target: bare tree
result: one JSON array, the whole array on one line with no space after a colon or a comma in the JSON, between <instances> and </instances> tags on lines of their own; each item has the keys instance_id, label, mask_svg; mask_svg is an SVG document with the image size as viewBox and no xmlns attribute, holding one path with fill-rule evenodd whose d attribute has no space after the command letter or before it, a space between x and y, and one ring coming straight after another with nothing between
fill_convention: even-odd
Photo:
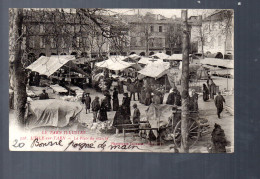
<instances>
[{"instance_id":1,"label":"bare tree","mask_svg":"<svg viewBox=\"0 0 260 179\"><path fill-rule=\"evenodd\" d=\"M118 42L113 46L117 47L118 44L123 42L127 39L125 36L120 30L116 31L111 29L118 29L123 25L111 18L106 10L97 8L95 9L78 9L73 12L68 12L67 9L10 9L10 28L9 32L10 38L9 44L10 58L9 57L10 66L10 86L14 91L14 105L17 119L21 125L25 123L24 117L25 113L25 108L27 96L26 91L26 79L25 66L23 60L27 61L24 54L27 54L34 47L30 47L28 43L25 43L24 51L22 51L23 41L24 39L29 38L39 37L40 30L38 28L41 24L45 30L45 33L41 35L42 43L44 48L47 42L54 41L57 54L61 53L65 43L65 45L70 43L71 39L77 42L75 48L79 48L80 44L80 38L82 38L81 28L97 29L104 38L108 39L112 42ZM119 46L115 49L121 50L123 46ZM25 34L22 34L23 30L25 30ZM72 28L67 28L69 26Z\"/></svg>"},{"instance_id":2,"label":"bare tree","mask_svg":"<svg viewBox=\"0 0 260 179\"><path fill-rule=\"evenodd\" d=\"M166 35L166 40L169 42L167 42L171 51L171 54L173 54L173 52L174 48L178 48L181 47L182 43L182 31L181 24L175 23L174 24L170 24L170 26L168 28Z\"/></svg>"}]
</instances>

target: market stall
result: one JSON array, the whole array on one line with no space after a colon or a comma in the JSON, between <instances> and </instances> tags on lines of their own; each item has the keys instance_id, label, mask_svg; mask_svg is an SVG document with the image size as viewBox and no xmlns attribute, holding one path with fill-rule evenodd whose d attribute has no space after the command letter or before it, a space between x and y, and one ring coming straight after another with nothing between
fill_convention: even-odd
<instances>
[{"instance_id":1,"label":"market stall","mask_svg":"<svg viewBox=\"0 0 260 179\"><path fill-rule=\"evenodd\" d=\"M46 100L40 100L30 101L28 104L28 117L26 122L26 126L31 129L39 127L63 127L68 126L70 122L76 120L83 108L80 104L74 102L70 102L56 99L50 99Z\"/></svg>"}]
</instances>

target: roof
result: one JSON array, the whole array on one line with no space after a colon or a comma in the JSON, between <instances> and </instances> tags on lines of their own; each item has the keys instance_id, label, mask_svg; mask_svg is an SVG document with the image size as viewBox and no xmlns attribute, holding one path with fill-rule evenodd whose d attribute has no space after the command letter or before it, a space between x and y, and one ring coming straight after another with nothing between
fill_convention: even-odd
<instances>
[{"instance_id":1,"label":"roof","mask_svg":"<svg viewBox=\"0 0 260 179\"><path fill-rule=\"evenodd\" d=\"M78 64L83 64L94 61L96 60L94 58L90 58L82 57L81 58L77 58L77 59L73 61L73 63Z\"/></svg>"},{"instance_id":2,"label":"roof","mask_svg":"<svg viewBox=\"0 0 260 179\"><path fill-rule=\"evenodd\" d=\"M33 63L26 68L31 70L37 72L42 75L50 76L51 75L59 69L68 62L76 59L75 56L71 55L54 55L50 57L42 56Z\"/></svg>"},{"instance_id":3,"label":"roof","mask_svg":"<svg viewBox=\"0 0 260 179\"><path fill-rule=\"evenodd\" d=\"M154 63L150 63L145 66L145 67L141 70L137 72L145 76L155 78L159 78L166 74L168 69L169 69L170 66L168 62L152 62Z\"/></svg>"},{"instance_id":4,"label":"roof","mask_svg":"<svg viewBox=\"0 0 260 179\"><path fill-rule=\"evenodd\" d=\"M142 57L136 54L131 54L133 55L129 55L129 58L133 59L137 59Z\"/></svg>"},{"instance_id":5,"label":"roof","mask_svg":"<svg viewBox=\"0 0 260 179\"><path fill-rule=\"evenodd\" d=\"M177 60L182 61L182 56L184 55L180 54L173 54L166 59L168 60Z\"/></svg>"},{"instance_id":6,"label":"roof","mask_svg":"<svg viewBox=\"0 0 260 179\"><path fill-rule=\"evenodd\" d=\"M214 66L229 68L234 68L234 60L221 59L211 58L204 58L206 59L201 59L200 62L202 64Z\"/></svg>"},{"instance_id":7,"label":"roof","mask_svg":"<svg viewBox=\"0 0 260 179\"><path fill-rule=\"evenodd\" d=\"M107 60L100 62L96 63L95 65L98 67L102 68L106 68L110 70L115 70L115 71L119 70L123 70L136 64L132 63L129 63L122 60L126 58L124 57L125 58L121 58L124 56L115 56L117 57L112 57L111 59L111 57Z\"/></svg>"},{"instance_id":8,"label":"roof","mask_svg":"<svg viewBox=\"0 0 260 179\"><path fill-rule=\"evenodd\" d=\"M170 56L164 53L154 53L156 54L152 55L152 57L158 57L160 59L165 59L169 57Z\"/></svg>"},{"instance_id":9,"label":"roof","mask_svg":"<svg viewBox=\"0 0 260 179\"><path fill-rule=\"evenodd\" d=\"M137 62L140 64L149 64L154 62L155 61L163 61L160 59L155 59L148 57L141 57L141 59Z\"/></svg>"}]
</instances>

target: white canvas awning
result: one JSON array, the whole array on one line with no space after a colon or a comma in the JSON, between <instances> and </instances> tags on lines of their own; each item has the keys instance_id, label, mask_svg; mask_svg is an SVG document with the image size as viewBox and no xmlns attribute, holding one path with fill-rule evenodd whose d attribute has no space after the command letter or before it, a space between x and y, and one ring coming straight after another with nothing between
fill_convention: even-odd
<instances>
[{"instance_id":1,"label":"white canvas awning","mask_svg":"<svg viewBox=\"0 0 260 179\"><path fill-rule=\"evenodd\" d=\"M182 61L182 59L183 55L181 54L173 54L167 58L165 59L167 60L178 61Z\"/></svg>"},{"instance_id":2,"label":"white canvas awning","mask_svg":"<svg viewBox=\"0 0 260 179\"><path fill-rule=\"evenodd\" d=\"M51 75L59 69L64 65L70 61L76 60L75 56L71 55L54 55L50 57L42 56L33 63L26 68L29 69L33 71L37 72L41 75L51 76L49 75Z\"/></svg>"},{"instance_id":3,"label":"white canvas awning","mask_svg":"<svg viewBox=\"0 0 260 179\"><path fill-rule=\"evenodd\" d=\"M95 64L97 67L103 68L106 68L110 70L118 71L119 70L123 70L136 64L132 63L130 63L117 59L119 60L115 60L109 59Z\"/></svg>"},{"instance_id":4,"label":"white canvas awning","mask_svg":"<svg viewBox=\"0 0 260 179\"><path fill-rule=\"evenodd\" d=\"M164 53L154 53L156 54L152 55L152 57L157 57L159 59L166 59L170 56Z\"/></svg>"},{"instance_id":5,"label":"white canvas awning","mask_svg":"<svg viewBox=\"0 0 260 179\"><path fill-rule=\"evenodd\" d=\"M200 62L201 64L215 66L229 68L233 69L234 67L234 60L221 59L213 58L204 58L206 59L201 59Z\"/></svg>"},{"instance_id":6,"label":"white canvas awning","mask_svg":"<svg viewBox=\"0 0 260 179\"><path fill-rule=\"evenodd\" d=\"M155 62L163 62L162 59L156 59L148 57L143 57L137 62L140 64L149 64Z\"/></svg>"},{"instance_id":7,"label":"white canvas awning","mask_svg":"<svg viewBox=\"0 0 260 179\"><path fill-rule=\"evenodd\" d=\"M168 69L169 69L170 66L168 62L156 62L148 64L141 70L137 72L145 76L149 77L156 78L156 79L161 77L166 74Z\"/></svg>"}]
</instances>

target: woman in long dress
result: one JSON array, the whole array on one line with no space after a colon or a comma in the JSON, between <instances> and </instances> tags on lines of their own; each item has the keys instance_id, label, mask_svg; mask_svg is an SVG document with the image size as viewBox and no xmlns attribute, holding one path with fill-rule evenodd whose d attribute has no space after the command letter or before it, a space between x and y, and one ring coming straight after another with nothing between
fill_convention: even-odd
<instances>
[{"instance_id":1,"label":"woman in long dress","mask_svg":"<svg viewBox=\"0 0 260 179\"><path fill-rule=\"evenodd\" d=\"M116 88L114 88L113 97L113 111L117 111L119 107L119 101L118 96L118 92Z\"/></svg>"},{"instance_id":2,"label":"woman in long dress","mask_svg":"<svg viewBox=\"0 0 260 179\"><path fill-rule=\"evenodd\" d=\"M99 120L102 121L107 121L108 120L107 115L107 103L106 99L103 99L101 103Z\"/></svg>"}]
</instances>

